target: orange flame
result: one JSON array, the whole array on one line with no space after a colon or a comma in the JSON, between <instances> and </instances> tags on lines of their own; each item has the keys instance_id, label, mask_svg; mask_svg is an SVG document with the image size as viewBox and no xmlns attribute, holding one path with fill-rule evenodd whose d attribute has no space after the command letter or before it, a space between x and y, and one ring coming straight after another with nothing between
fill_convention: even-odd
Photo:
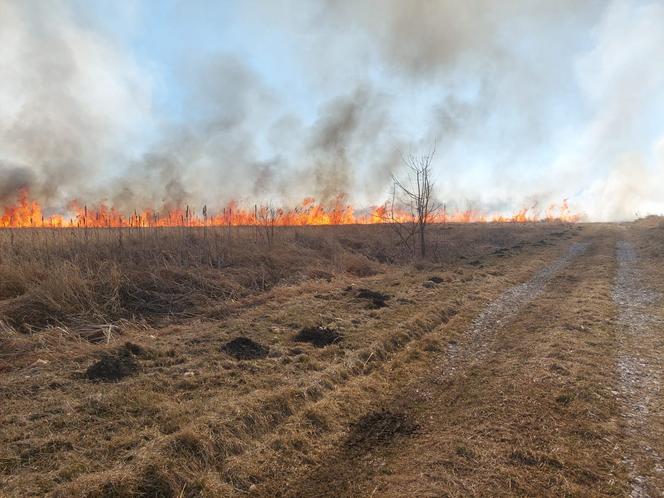
<instances>
[{"instance_id":1,"label":"orange flame","mask_svg":"<svg viewBox=\"0 0 664 498\"><path fill-rule=\"evenodd\" d=\"M56 228L169 227L190 226L194 227L271 225L280 226L371 224L388 223L394 221L405 223L413 221L411 213L406 210L390 210L387 205L377 206L367 210L358 210L349 205L344 195L339 195L331 205L323 205L310 198L304 199L300 206L293 208L273 208L263 205L249 209L243 208L235 201L231 201L219 212L211 215L204 206L199 213L188 206L158 211L147 209L126 214L102 202L93 206L87 206L75 201L69 202L67 214L53 214L46 216L39 202L30 198L28 190L21 190L15 203L4 207L0 219L0 227L7 228L48 227ZM429 223L459 223L508 222L519 223L545 221L578 222L583 218L580 214L571 214L566 199L560 206L550 205L542 216L532 208L525 208L510 215L484 213L471 209L453 212L442 209L429 216Z\"/></svg>"}]
</instances>

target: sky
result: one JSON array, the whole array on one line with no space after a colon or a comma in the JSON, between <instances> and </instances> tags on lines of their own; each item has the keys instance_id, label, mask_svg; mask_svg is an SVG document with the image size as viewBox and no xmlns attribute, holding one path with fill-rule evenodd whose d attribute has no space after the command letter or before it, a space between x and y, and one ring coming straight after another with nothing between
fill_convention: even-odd
<instances>
[{"instance_id":1,"label":"sky","mask_svg":"<svg viewBox=\"0 0 664 498\"><path fill-rule=\"evenodd\" d=\"M103 201L128 211L188 203L219 207L232 200L292 205L311 195L326 204L344 193L355 206L380 205L388 197L391 174L401 175L404 156L427 154L435 144L434 173L437 198L452 208L504 212L568 201L590 220L623 220L664 211L664 0L502 0L335 0L208 1L198 0L0 0L0 205L10 202L25 187L49 209L60 209L73 199L92 204Z\"/></svg>"}]
</instances>

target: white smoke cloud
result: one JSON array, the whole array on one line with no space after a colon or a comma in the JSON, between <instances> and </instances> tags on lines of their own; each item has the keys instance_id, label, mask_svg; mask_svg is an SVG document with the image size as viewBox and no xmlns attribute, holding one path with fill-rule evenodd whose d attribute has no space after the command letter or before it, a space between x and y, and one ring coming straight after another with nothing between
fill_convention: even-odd
<instances>
[{"instance_id":1,"label":"white smoke cloud","mask_svg":"<svg viewBox=\"0 0 664 498\"><path fill-rule=\"evenodd\" d=\"M664 74L659 68L658 61L664 60L664 5L660 2L635 2L616 0L609 5L594 31L592 48L577 60L577 77L585 98L588 117L573 139L561 145L559 158L553 170L555 177L564 184L577 185L582 189L577 199L591 219L603 220L630 219L638 214L664 213L664 202L660 192L664 191L664 178L660 164L653 160L657 141L664 130L660 117L664 111Z\"/></svg>"},{"instance_id":2,"label":"white smoke cloud","mask_svg":"<svg viewBox=\"0 0 664 498\"><path fill-rule=\"evenodd\" d=\"M2 158L24 168L34 180L32 191L46 199L79 194L92 187L124 160L132 142L149 120L150 110L150 78L108 40L80 26L74 19L66 3L55 0L51 2L16 2L1 0L0 5L0 87L0 147Z\"/></svg>"},{"instance_id":3,"label":"white smoke cloud","mask_svg":"<svg viewBox=\"0 0 664 498\"><path fill-rule=\"evenodd\" d=\"M537 204L540 208L567 198L592 219L621 219L664 210L658 201L663 185L661 146L664 76L657 63L664 59L664 5L658 0L613 0L497 2L489 0L384 0L246 1L232 8L219 32L234 31L246 45L204 51L193 45L168 59L181 115L172 116L152 103L152 88L164 75L133 59L132 51L110 32L92 28L66 0L48 2L0 0L0 129L0 178L3 197L28 184L41 199L53 204L75 196L87 201L105 199L125 210L187 202L218 206L231 199L293 203L310 194L327 201L344 192L359 204L384 201L391 172L399 168L401 153L428 151L437 141L436 172L440 198L450 204L508 211ZM175 21L183 26L214 26L199 9L178 2ZM153 21L146 9L136 7L125 10L134 30ZM254 58L269 59L270 74L254 64Z\"/></svg>"}]
</instances>

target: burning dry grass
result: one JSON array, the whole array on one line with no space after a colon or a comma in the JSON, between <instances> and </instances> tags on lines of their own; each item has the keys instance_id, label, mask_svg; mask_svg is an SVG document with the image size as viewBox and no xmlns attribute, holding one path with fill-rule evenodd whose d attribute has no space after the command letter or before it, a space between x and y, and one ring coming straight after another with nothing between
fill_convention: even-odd
<instances>
[{"instance_id":1,"label":"burning dry grass","mask_svg":"<svg viewBox=\"0 0 664 498\"><path fill-rule=\"evenodd\" d=\"M57 496L221 496L245 493L269 494L276 484L306 471L318 453L332 444L343 442L354 423L406 436L412 421L390 410L373 423L370 413L381 413L379 404L415 372L428 370L430 358L441 349L441 330L456 318L469 296L496 292L510 281L503 257L523 265L534 255L557 247L541 246L541 239L553 244L574 234L574 228L537 225L462 227L442 230L431 242L439 244L438 261L407 265L397 247L373 238L388 236L383 227L342 228L285 232L271 248L255 240L253 233L233 234L232 248L190 239L190 232L157 233L123 238L124 253L118 253L117 232L101 233L86 254L84 238L51 253L51 265L75 272L76 289L54 289L56 279L42 288L38 274L47 279L40 246L27 256L17 274L23 293L2 302L10 311L18 299L33 295L47 296L62 314L38 333L35 320L22 325L3 313L3 321L14 325L3 330L0 345L4 368L0 389L6 401L0 443L7 450L0 460L0 481L9 494L20 495L53 493ZM306 327L329 329L344 337L323 347L292 341ZM121 299L104 301L119 294L109 282L120 282L142 289L131 306ZM9 268L28 247L28 235L4 254L1 268ZM104 326L103 340L90 342L78 334L88 320ZM155 295L192 299L183 307L171 306L164 314ZM481 259L490 269L469 266L455 247L464 248L471 261ZM435 270L447 282L431 288L422 287ZM389 296L388 306L369 309L366 304L377 297ZM373 271L360 270L346 262L360 261ZM499 258L493 251L520 243ZM115 378L117 369L124 375L127 359L131 375ZM375 440L373 429L357 440ZM237 360L227 353L240 351L245 359ZM71 303L65 302L71 295L85 297ZM261 352L246 359L245 350Z\"/></svg>"}]
</instances>

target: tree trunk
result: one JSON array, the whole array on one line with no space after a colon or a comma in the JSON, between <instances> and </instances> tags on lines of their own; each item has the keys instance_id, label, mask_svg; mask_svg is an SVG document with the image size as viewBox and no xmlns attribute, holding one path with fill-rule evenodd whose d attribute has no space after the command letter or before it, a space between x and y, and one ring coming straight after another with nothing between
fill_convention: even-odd
<instances>
[{"instance_id":1,"label":"tree trunk","mask_svg":"<svg viewBox=\"0 0 664 498\"><path fill-rule=\"evenodd\" d=\"M421 223L419 229L420 227L420 254L423 259L426 255L425 234L425 224Z\"/></svg>"}]
</instances>

